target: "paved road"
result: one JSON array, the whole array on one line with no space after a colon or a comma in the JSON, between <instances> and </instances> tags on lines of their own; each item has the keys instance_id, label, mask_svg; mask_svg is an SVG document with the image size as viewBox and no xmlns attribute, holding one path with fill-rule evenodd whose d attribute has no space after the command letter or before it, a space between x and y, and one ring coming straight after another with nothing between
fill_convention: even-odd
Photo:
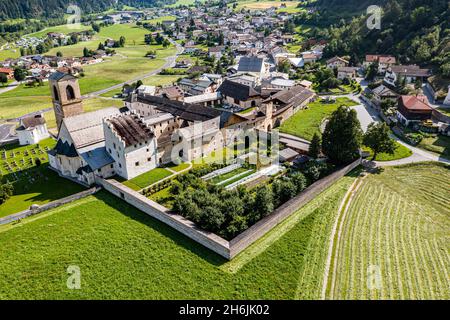
<instances>
[{"instance_id":1,"label":"paved road","mask_svg":"<svg viewBox=\"0 0 450 320\"><path fill-rule=\"evenodd\" d=\"M166 58L166 63L161 67L146 74L137 77L130 80L110 87L105 89L82 96L83 100L84 99L95 97L106 93L113 90L120 89L126 84L131 84L139 80L142 80L158 74L162 69L169 68L174 66L177 58L183 51L183 47L181 45L169 38L168 38L171 43L176 46L177 51L175 55Z\"/></svg>"},{"instance_id":2,"label":"paved road","mask_svg":"<svg viewBox=\"0 0 450 320\"><path fill-rule=\"evenodd\" d=\"M4 87L1 87L0 90L0 94L2 94L12 90L16 88L19 84L17 81L15 81L11 83Z\"/></svg>"}]
</instances>

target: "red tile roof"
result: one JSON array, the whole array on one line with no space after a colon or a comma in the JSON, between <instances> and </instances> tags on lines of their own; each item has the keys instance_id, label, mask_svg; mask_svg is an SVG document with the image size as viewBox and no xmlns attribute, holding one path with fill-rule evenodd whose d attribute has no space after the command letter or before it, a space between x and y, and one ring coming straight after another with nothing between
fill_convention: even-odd
<instances>
[{"instance_id":1,"label":"red tile roof","mask_svg":"<svg viewBox=\"0 0 450 320\"><path fill-rule=\"evenodd\" d=\"M428 105L426 97L422 96L417 97L415 96L401 96L400 98L402 103L405 108L411 111L428 111L433 109Z\"/></svg>"}]
</instances>

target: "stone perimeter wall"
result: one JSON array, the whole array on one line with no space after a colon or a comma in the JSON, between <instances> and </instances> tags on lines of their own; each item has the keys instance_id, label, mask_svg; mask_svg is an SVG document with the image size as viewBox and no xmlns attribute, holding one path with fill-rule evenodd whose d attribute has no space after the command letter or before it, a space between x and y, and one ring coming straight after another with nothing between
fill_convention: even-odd
<instances>
[{"instance_id":1,"label":"stone perimeter wall","mask_svg":"<svg viewBox=\"0 0 450 320\"><path fill-rule=\"evenodd\" d=\"M95 194L102 188L98 187L94 187L89 189L88 189L61 199L56 200L52 202L38 206L35 208L22 211L15 214L9 215L0 219L0 225L6 224L14 221L28 217L60 206L86 197Z\"/></svg>"},{"instance_id":2,"label":"stone perimeter wall","mask_svg":"<svg viewBox=\"0 0 450 320\"><path fill-rule=\"evenodd\" d=\"M352 163L328 176L317 181L308 187L301 193L278 208L270 215L262 219L245 231L231 240L229 245L230 249L230 257L233 258L253 243L262 237L273 228L306 204L319 194L329 187L335 182L360 165L362 160L358 159Z\"/></svg>"},{"instance_id":3,"label":"stone perimeter wall","mask_svg":"<svg viewBox=\"0 0 450 320\"><path fill-rule=\"evenodd\" d=\"M149 199L140 193L129 188L113 179L106 180L98 177L96 182L106 190L147 214L161 221L188 237L227 259L231 259L230 255L229 242L213 233L205 231L197 227L192 221L188 220L181 216L170 212L168 209Z\"/></svg>"},{"instance_id":4,"label":"stone perimeter wall","mask_svg":"<svg viewBox=\"0 0 450 320\"><path fill-rule=\"evenodd\" d=\"M168 225L193 240L199 243L223 257L229 260L233 258L263 236L277 225L311 200L339 179L361 164L361 158L345 167L314 183L307 188L300 194L284 204L273 212L271 215L264 218L242 233L230 241L224 239L213 233L205 231L197 227L192 221L188 220L181 216L173 213L168 209L149 199L139 193L112 179L108 180L97 178L97 183L105 189L138 209Z\"/></svg>"}]
</instances>

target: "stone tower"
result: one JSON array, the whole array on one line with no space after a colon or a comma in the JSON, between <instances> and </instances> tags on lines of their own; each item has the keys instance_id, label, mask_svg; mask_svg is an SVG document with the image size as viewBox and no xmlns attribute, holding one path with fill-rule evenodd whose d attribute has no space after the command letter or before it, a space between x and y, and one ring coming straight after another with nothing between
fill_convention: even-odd
<instances>
[{"instance_id":1,"label":"stone tower","mask_svg":"<svg viewBox=\"0 0 450 320\"><path fill-rule=\"evenodd\" d=\"M49 81L55 115L58 131L64 118L74 116L83 113L83 109L82 102L78 80L74 75L59 72L55 72L50 76Z\"/></svg>"}]
</instances>

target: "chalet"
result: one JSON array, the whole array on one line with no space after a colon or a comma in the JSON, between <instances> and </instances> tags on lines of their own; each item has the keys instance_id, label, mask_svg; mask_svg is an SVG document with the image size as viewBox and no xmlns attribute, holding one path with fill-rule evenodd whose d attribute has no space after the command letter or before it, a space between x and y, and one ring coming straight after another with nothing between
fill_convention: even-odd
<instances>
[{"instance_id":1,"label":"chalet","mask_svg":"<svg viewBox=\"0 0 450 320\"><path fill-rule=\"evenodd\" d=\"M338 73L337 78L341 80L346 79L344 78L350 79L354 79L356 76L357 68L353 67L338 67Z\"/></svg>"},{"instance_id":2,"label":"chalet","mask_svg":"<svg viewBox=\"0 0 450 320\"><path fill-rule=\"evenodd\" d=\"M308 63L314 63L319 59L320 59L316 53L311 53L307 52L309 53L302 53L302 57L305 64Z\"/></svg>"},{"instance_id":3,"label":"chalet","mask_svg":"<svg viewBox=\"0 0 450 320\"><path fill-rule=\"evenodd\" d=\"M238 74L247 73L254 76L258 79L259 83L263 77L264 78L269 70L268 69L265 63L263 58L253 57L241 57L237 70Z\"/></svg>"},{"instance_id":4,"label":"chalet","mask_svg":"<svg viewBox=\"0 0 450 320\"><path fill-rule=\"evenodd\" d=\"M350 62L342 58L336 56L326 61L327 68L332 69L336 69L340 67L348 67L349 63Z\"/></svg>"},{"instance_id":5,"label":"chalet","mask_svg":"<svg viewBox=\"0 0 450 320\"><path fill-rule=\"evenodd\" d=\"M398 100L398 107L396 115L398 119L403 125L407 126L412 123L423 122L421 121L430 120L432 117L433 108L429 105L425 96L418 96L420 97L412 96L401 96Z\"/></svg>"},{"instance_id":6,"label":"chalet","mask_svg":"<svg viewBox=\"0 0 450 320\"><path fill-rule=\"evenodd\" d=\"M428 69L422 69L416 65L393 65L386 70L386 73L384 78L384 82L390 86L395 87L397 80L401 80L401 82L404 78L407 84L413 83L418 80L424 81L431 76L431 71Z\"/></svg>"},{"instance_id":7,"label":"chalet","mask_svg":"<svg viewBox=\"0 0 450 320\"><path fill-rule=\"evenodd\" d=\"M373 94L373 99L376 104L380 104L382 100L392 100L396 101L398 98L398 94L397 94L393 91L387 87L383 85L381 85L371 90Z\"/></svg>"},{"instance_id":8,"label":"chalet","mask_svg":"<svg viewBox=\"0 0 450 320\"><path fill-rule=\"evenodd\" d=\"M384 74L389 67L395 65L396 63L396 59L394 56L386 55L366 55L365 61L363 63L363 67L367 69L371 64L378 63L378 73L380 74Z\"/></svg>"}]
</instances>

